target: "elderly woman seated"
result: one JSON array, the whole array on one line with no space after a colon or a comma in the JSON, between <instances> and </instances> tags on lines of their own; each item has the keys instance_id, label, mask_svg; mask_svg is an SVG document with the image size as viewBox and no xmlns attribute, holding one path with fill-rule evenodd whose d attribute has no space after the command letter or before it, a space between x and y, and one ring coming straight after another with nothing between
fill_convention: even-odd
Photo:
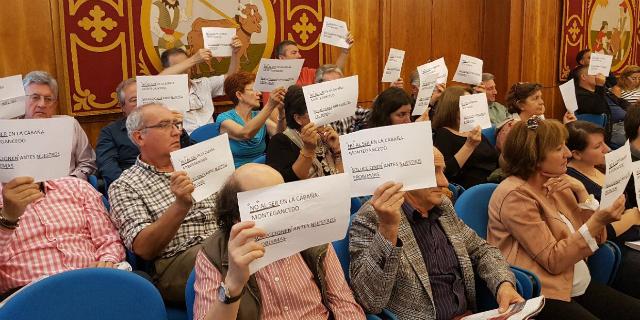
<instances>
[{"instance_id":1,"label":"elderly woman seated","mask_svg":"<svg viewBox=\"0 0 640 320\"><path fill-rule=\"evenodd\" d=\"M527 120L518 121L513 127L505 143L502 155L504 159L503 171L509 176L498 187L492 196L489 206L488 242L498 247L509 263L532 271L540 278L542 285L542 294L547 298L545 307L537 319L635 319L640 313L640 301L602 284L591 281L591 274L584 260L598 250L598 244L606 240L605 226L620 219L624 209L625 199L622 195L609 207L599 210L599 203L587 191L582 183L566 174L568 160L571 154L565 144L568 135L565 127L557 120L543 120L539 117L533 117Z\"/></svg>"},{"instance_id":2,"label":"elderly woman seated","mask_svg":"<svg viewBox=\"0 0 640 320\"><path fill-rule=\"evenodd\" d=\"M335 130L328 126L319 127L310 121L302 88L296 85L289 87L284 99L284 107L287 126L287 130L272 137L267 150L266 163L278 171L283 177L286 182L294 181L339 173L343 171L339 137Z\"/></svg>"}]
</instances>

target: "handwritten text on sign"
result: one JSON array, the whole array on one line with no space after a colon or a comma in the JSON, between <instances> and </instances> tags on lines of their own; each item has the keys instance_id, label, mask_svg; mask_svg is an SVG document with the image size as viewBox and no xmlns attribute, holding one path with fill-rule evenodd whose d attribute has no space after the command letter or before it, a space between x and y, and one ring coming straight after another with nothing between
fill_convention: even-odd
<instances>
[{"instance_id":1,"label":"handwritten text on sign","mask_svg":"<svg viewBox=\"0 0 640 320\"><path fill-rule=\"evenodd\" d=\"M159 102L167 106L169 109L181 112L185 112L189 106L188 74L180 75L168 75L146 76L136 76L137 94L137 105L139 106L154 102Z\"/></svg>"},{"instance_id":2,"label":"handwritten text on sign","mask_svg":"<svg viewBox=\"0 0 640 320\"><path fill-rule=\"evenodd\" d=\"M304 61L304 59L289 59L285 60L275 59L266 59L262 58L260 62L254 86L254 90L264 92L271 92L280 86L286 88L297 83Z\"/></svg>"},{"instance_id":3,"label":"handwritten text on sign","mask_svg":"<svg viewBox=\"0 0 640 320\"><path fill-rule=\"evenodd\" d=\"M358 93L358 76L352 76L335 80L323 82L316 84L305 86L302 88L310 119L315 125L325 125L354 115L357 107Z\"/></svg>"}]
</instances>

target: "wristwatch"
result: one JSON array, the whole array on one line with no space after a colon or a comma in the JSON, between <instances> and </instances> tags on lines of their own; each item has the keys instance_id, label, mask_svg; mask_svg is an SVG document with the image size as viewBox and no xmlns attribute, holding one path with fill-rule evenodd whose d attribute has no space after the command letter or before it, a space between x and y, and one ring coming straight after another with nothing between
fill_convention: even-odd
<instances>
[{"instance_id":1,"label":"wristwatch","mask_svg":"<svg viewBox=\"0 0 640 320\"><path fill-rule=\"evenodd\" d=\"M18 225L19 219L15 221L11 221L9 220L4 216L2 208L0 208L0 226L10 230L16 229Z\"/></svg>"},{"instance_id":2,"label":"wristwatch","mask_svg":"<svg viewBox=\"0 0 640 320\"><path fill-rule=\"evenodd\" d=\"M229 291L228 287L223 283L225 282L221 282L219 287L218 290L218 300L224 303L225 304L230 304L235 302L239 300L243 294L244 292L244 287L241 293L237 296L235 297L231 297Z\"/></svg>"}]
</instances>

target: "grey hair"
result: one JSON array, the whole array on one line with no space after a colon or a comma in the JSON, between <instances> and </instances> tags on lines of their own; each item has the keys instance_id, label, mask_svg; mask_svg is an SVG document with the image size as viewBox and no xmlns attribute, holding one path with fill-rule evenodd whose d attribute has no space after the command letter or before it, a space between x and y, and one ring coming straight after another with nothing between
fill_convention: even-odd
<instances>
[{"instance_id":1,"label":"grey hair","mask_svg":"<svg viewBox=\"0 0 640 320\"><path fill-rule=\"evenodd\" d=\"M136 82L136 78L134 77L135 78L130 78L123 81L117 86L116 91L118 102L121 106L125 105L126 101L125 100L125 96L124 91L129 85L137 83Z\"/></svg>"},{"instance_id":2,"label":"grey hair","mask_svg":"<svg viewBox=\"0 0 640 320\"><path fill-rule=\"evenodd\" d=\"M137 107L127 116L126 121L126 125L127 133L131 141L135 144L135 140L133 138L133 133L140 130L144 127L144 109L151 106L159 106L168 109L164 104L157 102L151 102Z\"/></svg>"},{"instance_id":3,"label":"grey hair","mask_svg":"<svg viewBox=\"0 0 640 320\"><path fill-rule=\"evenodd\" d=\"M410 84L414 86L419 87L420 85L419 73L418 73L417 69L413 71L412 72L410 75Z\"/></svg>"},{"instance_id":4,"label":"grey hair","mask_svg":"<svg viewBox=\"0 0 640 320\"><path fill-rule=\"evenodd\" d=\"M323 78L326 73L336 72L343 76L343 72L337 65L333 64L324 64L317 69L315 75L315 83L320 83L324 81Z\"/></svg>"},{"instance_id":5,"label":"grey hair","mask_svg":"<svg viewBox=\"0 0 640 320\"><path fill-rule=\"evenodd\" d=\"M494 80L495 78L495 76L493 74L489 73L482 73L482 82L491 81L489 80Z\"/></svg>"},{"instance_id":6,"label":"grey hair","mask_svg":"<svg viewBox=\"0 0 640 320\"><path fill-rule=\"evenodd\" d=\"M23 86L25 91L29 85L34 84L41 84L48 85L53 93L54 97L58 98L58 85L56 79L51 76L48 72L44 71L32 71L27 74L23 79Z\"/></svg>"}]
</instances>

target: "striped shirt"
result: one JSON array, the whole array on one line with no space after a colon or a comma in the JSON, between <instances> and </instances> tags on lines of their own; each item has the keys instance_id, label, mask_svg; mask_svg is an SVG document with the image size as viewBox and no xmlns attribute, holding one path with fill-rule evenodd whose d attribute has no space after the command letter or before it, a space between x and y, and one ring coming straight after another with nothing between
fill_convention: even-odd
<instances>
[{"instance_id":1,"label":"striped shirt","mask_svg":"<svg viewBox=\"0 0 640 320\"><path fill-rule=\"evenodd\" d=\"M367 126L367 122L372 109L366 109L361 107L357 107L355 114L352 116L333 122L329 124L339 135L343 135L351 133L363 129Z\"/></svg>"},{"instance_id":2,"label":"striped shirt","mask_svg":"<svg viewBox=\"0 0 640 320\"><path fill-rule=\"evenodd\" d=\"M159 219L164 213L175 201L175 197L170 188L170 179L171 173L161 172L154 167L142 161L138 158L134 166L124 171L120 177L109 186L109 198L111 206L111 219L118 230L126 247L132 250L134 240L138 233ZM171 257L201 242L213 233L217 228L214 215L215 194L198 202L193 204L175 235L162 252L159 258L166 258Z\"/></svg>"},{"instance_id":3,"label":"striped shirt","mask_svg":"<svg viewBox=\"0 0 640 320\"><path fill-rule=\"evenodd\" d=\"M329 313L326 307L322 304L320 291L314 281L313 275L299 253L270 264L255 273L261 297L261 318L272 320L296 320L300 319L311 320L328 319ZM327 290L330 307L336 320L345 319L366 319L362 309L355 301L351 290L346 282L345 278L333 247L329 246L325 262ZM220 273L211 263L201 250L196 259L196 268L194 319L203 320L207 312L217 298L217 291L223 279Z\"/></svg>"},{"instance_id":4,"label":"striped shirt","mask_svg":"<svg viewBox=\"0 0 640 320\"><path fill-rule=\"evenodd\" d=\"M75 269L84 268L97 261L103 261L116 263L124 260L125 253L119 235L109 220L100 195L91 185L84 181L73 177L67 177L48 181L45 184L45 196L28 205L20 220L19 225L15 230L0 228L0 293L10 289L24 286L41 277ZM0 199L0 207L4 206Z\"/></svg>"},{"instance_id":5,"label":"striped shirt","mask_svg":"<svg viewBox=\"0 0 640 320\"><path fill-rule=\"evenodd\" d=\"M636 103L640 97L640 88L638 88L638 89L630 91L625 91L624 89L621 93L620 98L624 99L630 103L632 105Z\"/></svg>"}]
</instances>

